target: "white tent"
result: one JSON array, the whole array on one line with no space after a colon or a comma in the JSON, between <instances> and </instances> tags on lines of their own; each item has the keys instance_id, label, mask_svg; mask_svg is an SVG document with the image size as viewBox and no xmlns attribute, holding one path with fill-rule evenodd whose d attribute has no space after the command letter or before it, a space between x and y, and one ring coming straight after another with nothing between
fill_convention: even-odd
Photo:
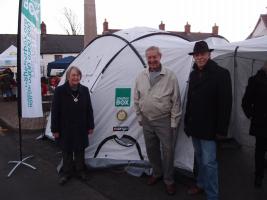
<instances>
[{"instance_id":1,"label":"white tent","mask_svg":"<svg viewBox=\"0 0 267 200\"><path fill-rule=\"evenodd\" d=\"M0 67L10 67L17 66L17 48L14 46L12 45L1 54L0 55Z\"/></svg>"},{"instance_id":2,"label":"white tent","mask_svg":"<svg viewBox=\"0 0 267 200\"><path fill-rule=\"evenodd\" d=\"M92 41L71 64L79 67L83 74L82 83L90 89L94 111L95 121L95 132L89 139L90 145L86 151L86 158L97 166L102 166L106 164L131 163L139 163L147 159L142 130L138 124L133 105L133 89L136 76L146 67L145 56L145 49L150 46L159 46L162 52L162 64L176 73L179 83L183 105L186 93L188 77L192 66L192 57L187 54L192 51L194 44L170 33L149 28L139 27L117 32L111 35L104 35ZM234 69L234 58L239 59L236 52L236 46L248 53L261 47L246 43L229 44L224 38L212 37L207 40L211 48L216 49L213 54L221 65L229 69L233 75ZM193 150L191 140L183 133L183 122L181 122L178 135L174 163L176 167L192 171L193 167ZM238 130L233 125L237 117L234 113L238 110L234 109L231 130ZM46 133L47 137L52 137L50 130L50 124L48 123ZM259 51L267 51L266 39L265 43ZM251 65L239 68L250 69ZM234 88L238 87L236 81ZM123 120L126 112L127 118ZM65 81L61 79L61 84ZM237 136L233 133L233 137Z\"/></svg>"},{"instance_id":3,"label":"white tent","mask_svg":"<svg viewBox=\"0 0 267 200\"><path fill-rule=\"evenodd\" d=\"M231 43L226 45L216 46L215 49L216 50L215 55L217 56L214 60L220 65L230 70L231 75L233 92L233 104L231 124L229 129L230 135L236 139L239 143L243 145L254 146L255 142L253 137L249 136L248 132L249 128L250 122L245 116L242 110L241 105L242 98L246 88L249 77L255 74L262 67L265 60L267 60L267 36L262 36L264 37L255 38L243 41Z\"/></svg>"}]
</instances>

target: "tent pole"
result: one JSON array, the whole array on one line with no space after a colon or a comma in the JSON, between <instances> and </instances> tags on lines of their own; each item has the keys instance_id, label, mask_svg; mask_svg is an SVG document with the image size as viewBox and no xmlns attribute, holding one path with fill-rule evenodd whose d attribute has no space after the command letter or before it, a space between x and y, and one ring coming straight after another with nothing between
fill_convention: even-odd
<instances>
[{"instance_id":1,"label":"tent pole","mask_svg":"<svg viewBox=\"0 0 267 200\"><path fill-rule=\"evenodd\" d=\"M251 73L251 77L253 75L254 71L254 69L255 59L252 60L252 65L251 70L252 68Z\"/></svg>"},{"instance_id":2,"label":"tent pole","mask_svg":"<svg viewBox=\"0 0 267 200\"><path fill-rule=\"evenodd\" d=\"M237 81L237 61L236 56L237 58L237 52L239 47L238 45L235 49L234 54L234 61L233 78L233 103L232 108L234 108L235 109L233 115L233 124L234 124L233 128L233 132L236 132L237 130L236 124L237 116L237 109L236 111L237 107L236 105L237 103L237 97L236 99L237 91L236 83Z\"/></svg>"}]
</instances>

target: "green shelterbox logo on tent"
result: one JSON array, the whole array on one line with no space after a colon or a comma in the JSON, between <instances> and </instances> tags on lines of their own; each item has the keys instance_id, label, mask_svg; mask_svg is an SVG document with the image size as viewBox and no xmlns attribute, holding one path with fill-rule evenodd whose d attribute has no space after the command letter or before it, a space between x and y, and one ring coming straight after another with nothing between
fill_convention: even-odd
<instances>
[{"instance_id":1,"label":"green shelterbox logo on tent","mask_svg":"<svg viewBox=\"0 0 267 200\"><path fill-rule=\"evenodd\" d=\"M116 88L115 93L115 106L118 107L130 107L131 93L131 88Z\"/></svg>"}]
</instances>

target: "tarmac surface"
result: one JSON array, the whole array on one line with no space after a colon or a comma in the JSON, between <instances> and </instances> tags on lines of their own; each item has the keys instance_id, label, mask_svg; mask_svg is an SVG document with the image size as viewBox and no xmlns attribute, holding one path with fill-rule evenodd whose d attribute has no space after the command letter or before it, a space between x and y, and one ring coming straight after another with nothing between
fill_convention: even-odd
<instances>
[{"instance_id":1,"label":"tarmac surface","mask_svg":"<svg viewBox=\"0 0 267 200\"><path fill-rule=\"evenodd\" d=\"M45 119L23 119L22 124L22 146L23 158L30 155L35 156L25 162L36 167L36 170L20 165L8 179L7 175L15 164L7 164L12 160L20 160L18 125L17 121L16 106L16 102L4 102L0 101L0 200L101 200L170 200L174 199L178 200L202 200L206 199L204 195L191 196L187 195L187 187L193 184L193 179L182 175L177 172L175 176L177 193L173 196L168 196L165 192L164 184L160 182L153 186L146 185L147 177L135 177L128 174L122 168L118 168L95 170L89 169L87 173L88 177L87 181L83 182L78 179L73 178L63 186L58 185L58 176L56 171L56 167L60 160L60 151L53 141L46 139L35 140L42 134L42 130L45 125ZM220 200L267 200L267 178L265 178L261 189L255 189L253 185L254 176L253 172L254 164L254 148L243 146L241 148L232 142L225 142L220 144L218 149L219 171Z\"/></svg>"}]
</instances>

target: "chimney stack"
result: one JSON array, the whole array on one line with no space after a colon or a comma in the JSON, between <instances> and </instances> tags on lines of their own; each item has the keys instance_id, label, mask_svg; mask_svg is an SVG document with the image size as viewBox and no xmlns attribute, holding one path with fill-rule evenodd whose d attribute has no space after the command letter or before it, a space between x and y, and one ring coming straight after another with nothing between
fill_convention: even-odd
<instances>
[{"instance_id":1,"label":"chimney stack","mask_svg":"<svg viewBox=\"0 0 267 200\"><path fill-rule=\"evenodd\" d=\"M107 33L108 31L109 33L108 23L106 19L105 19L103 23L103 34Z\"/></svg>"},{"instance_id":2,"label":"chimney stack","mask_svg":"<svg viewBox=\"0 0 267 200\"><path fill-rule=\"evenodd\" d=\"M216 24L216 22L212 28L212 34L214 35L218 35L219 28Z\"/></svg>"},{"instance_id":3,"label":"chimney stack","mask_svg":"<svg viewBox=\"0 0 267 200\"><path fill-rule=\"evenodd\" d=\"M87 46L88 43L97 36L96 16L95 1L96 0L84 0L84 46Z\"/></svg>"},{"instance_id":4,"label":"chimney stack","mask_svg":"<svg viewBox=\"0 0 267 200\"><path fill-rule=\"evenodd\" d=\"M191 25L189 23L188 25L188 21L184 27L184 31L186 34L190 33L190 31Z\"/></svg>"},{"instance_id":5,"label":"chimney stack","mask_svg":"<svg viewBox=\"0 0 267 200\"><path fill-rule=\"evenodd\" d=\"M159 26L159 30L165 30L165 25L161 20L161 24Z\"/></svg>"},{"instance_id":6,"label":"chimney stack","mask_svg":"<svg viewBox=\"0 0 267 200\"><path fill-rule=\"evenodd\" d=\"M44 35L46 34L46 25L42 20L41 27L41 34Z\"/></svg>"}]
</instances>

